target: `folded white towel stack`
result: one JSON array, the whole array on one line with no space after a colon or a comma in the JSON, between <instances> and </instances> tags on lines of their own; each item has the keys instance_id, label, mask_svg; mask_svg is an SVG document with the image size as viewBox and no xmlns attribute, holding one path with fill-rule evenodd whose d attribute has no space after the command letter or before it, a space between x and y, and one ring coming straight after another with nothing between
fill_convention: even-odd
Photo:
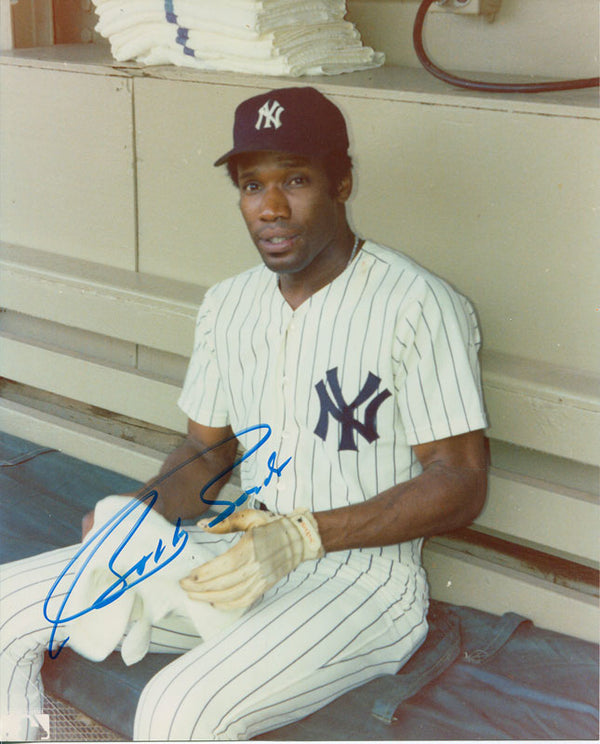
<instances>
[{"instance_id":1,"label":"folded white towel stack","mask_svg":"<svg viewBox=\"0 0 600 744\"><path fill-rule=\"evenodd\" d=\"M292 76L334 74L372 68L384 64L384 54L363 45L355 25L345 19L346 0L94 0L99 20L95 30L110 41L113 57L119 61L135 60L146 65L173 64L207 70L224 70L265 75Z\"/></svg>"}]
</instances>

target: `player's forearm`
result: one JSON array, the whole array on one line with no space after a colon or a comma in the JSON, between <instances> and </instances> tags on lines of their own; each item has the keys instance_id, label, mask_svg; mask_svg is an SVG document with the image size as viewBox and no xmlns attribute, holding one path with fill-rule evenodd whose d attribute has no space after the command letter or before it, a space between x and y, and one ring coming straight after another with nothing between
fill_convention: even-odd
<instances>
[{"instance_id":1,"label":"player's forearm","mask_svg":"<svg viewBox=\"0 0 600 744\"><path fill-rule=\"evenodd\" d=\"M454 530L471 523L483 508L487 487L487 468L456 467L437 462L426 468L421 475L407 482L391 488L363 503L328 511L315 513L323 545L326 552L361 547L377 547L402 542L419 537L426 537Z\"/></svg>"},{"instance_id":2,"label":"player's forearm","mask_svg":"<svg viewBox=\"0 0 600 744\"><path fill-rule=\"evenodd\" d=\"M201 443L195 443L189 439L167 457L157 476L146 483L144 487L136 493L137 498L142 498L152 491L156 491L158 497L154 508L170 521L175 521L179 518L188 519L199 517L208 509L209 504L202 500L201 495L208 501L215 498L219 491L229 479L231 472L227 470L233 462L236 446L235 441L224 444L212 451L207 452ZM203 489L223 471L227 471L214 485L203 493Z\"/></svg>"}]
</instances>

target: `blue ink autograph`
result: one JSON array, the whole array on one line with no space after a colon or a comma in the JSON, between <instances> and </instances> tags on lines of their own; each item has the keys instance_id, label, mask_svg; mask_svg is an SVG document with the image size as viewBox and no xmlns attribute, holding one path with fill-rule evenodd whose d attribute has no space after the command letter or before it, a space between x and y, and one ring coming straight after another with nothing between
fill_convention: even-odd
<instances>
[{"instance_id":1,"label":"blue ink autograph","mask_svg":"<svg viewBox=\"0 0 600 744\"><path fill-rule=\"evenodd\" d=\"M200 497L203 502L210 506L226 506L227 508L211 521L208 526L212 527L232 514L236 508L246 502L250 495L256 495L271 482L273 475L280 477L283 470L291 460L291 457L280 465L276 464L277 453L273 451L267 461L268 475L264 480L262 486L254 486L245 490L235 501L220 500L205 498L206 492L219 480L232 471L261 448L271 435L272 429L268 424L260 424L248 428L225 440L217 446L245 434L262 429L266 431L257 444L245 452L243 456L208 482L201 490Z\"/></svg>"},{"instance_id":2,"label":"blue ink autograph","mask_svg":"<svg viewBox=\"0 0 600 744\"><path fill-rule=\"evenodd\" d=\"M57 649L53 650L57 628L88 613L113 603L127 591L156 573L177 558L187 543L189 535L181 526L181 519L177 519L172 538L171 552L160 538L155 549L145 554L130 568L123 573L116 570L115 563L142 524L158 498L158 491L153 488L141 497L129 503L115 514L88 539L82 545L54 582L44 602L43 611L44 617L53 627L48 647L50 658L56 659L68 641L69 637L59 643ZM293 458L289 458L280 465L276 464L277 454L274 450L267 459L268 473L262 484L247 489L234 501L205 498L205 494L213 485L258 451L271 436L272 430L268 424L260 424L243 430L196 454L152 482L153 487L164 481L174 473L222 444L254 431L264 431L261 439L230 466L209 481L200 492L201 501L210 506L226 506L224 510L208 524L211 527L228 517L252 495L256 495L271 482L273 476L281 477L282 472ZM114 531L134 510L144 508L127 534L117 547L108 562L108 569L117 579L87 607L71 614L65 610L77 583L81 578L92 558ZM66 576L80 558L83 560L64 596L55 617L50 617L49 604Z\"/></svg>"},{"instance_id":3,"label":"blue ink autograph","mask_svg":"<svg viewBox=\"0 0 600 744\"><path fill-rule=\"evenodd\" d=\"M181 553L188 541L188 534L181 526L181 519L177 520L172 539L173 552L165 554L167 547L160 538L155 549L144 555L130 568L122 574L115 569L115 563L152 508L158 497L158 491L152 490L141 499L130 502L110 518L89 540L85 541L55 581L46 597L43 608L44 617L53 627L49 643L49 657L55 659L68 641L68 637L58 645L57 651L53 650L56 632L60 624L64 624L95 610L108 605L115 601L127 591L148 578L170 563ZM128 533L115 550L108 563L108 569L117 578L90 606L70 615L65 614L65 608L70 599L76 585L94 555L122 521L135 510L144 509ZM48 605L65 576L82 555L83 561L64 597L55 617L50 617Z\"/></svg>"}]
</instances>

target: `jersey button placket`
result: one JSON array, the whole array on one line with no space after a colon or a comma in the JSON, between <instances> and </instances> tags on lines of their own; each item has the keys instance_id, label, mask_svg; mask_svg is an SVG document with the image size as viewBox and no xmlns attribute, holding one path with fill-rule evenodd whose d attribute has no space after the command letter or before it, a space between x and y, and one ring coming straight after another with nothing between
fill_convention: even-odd
<instances>
[{"instance_id":1,"label":"jersey button placket","mask_svg":"<svg viewBox=\"0 0 600 744\"><path fill-rule=\"evenodd\" d=\"M297 377L300 372L298 368L299 364L299 332L298 334L299 324L296 318L292 317L286 329L284 345L284 361L282 385L284 404L286 408L284 415L284 427L282 431L282 441L287 445L293 436L293 431L289 428L294 425L294 399ZM284 487L280 481L280 486Z\"/></svg>"},{"instance_id":2,"label":"jersey button placket","mask_svg":"<svg viewBox=\"0 0 600 744\"><path fill-rule=\"evenodd\" d=\"M293 316L288 325L285 336L284 349L284 373L283 382L285 403L289 410L293 410L293 398L296 378L298 371L299 355L298 344L297 323Z\"/></svg>"}]
</instances>

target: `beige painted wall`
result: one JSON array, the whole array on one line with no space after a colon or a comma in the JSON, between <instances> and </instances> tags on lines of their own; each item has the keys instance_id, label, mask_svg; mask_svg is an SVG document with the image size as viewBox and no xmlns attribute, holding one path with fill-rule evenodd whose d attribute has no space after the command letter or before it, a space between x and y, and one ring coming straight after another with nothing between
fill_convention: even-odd
<instances>
[{"instance_id":1,"label":"beige painted wall","mask_svg":"<svg viewBox=\"0 0 600 744\"><path fill-rule=\"evenodd\" d=\"M224 169L216 170L212 164L220 154L230 148L231 130L224 122L240 100L241 89L235 86L197 85L176 81L136 79L136 136L138 161L139 267L141 271L208 285L256 263L256 255L238 213L236 192L226 177ZM245 88L250 96L257 88Z\"/></svg>"},{"instance_id":2,"label":"beige painted wall","mask_svg":"<svg viewBox=\"0 0 600 744\"><path fill-rule=\"evenodd\" d=\"M2 157L0 193L1 240L65 255L76 256L122 268L136 269L135 179L133 164L132 81L126 77L70 74L66 75L55 69L33 69L0 65L0 87L2 98L0 109L0 142Z\"/></svg>"},{"instance_id":3,"label":"beige painted wall","mask_svg":"<svg viewBox=\"0 0 600 744\"><path fill-rule=\"evenodd\" d=\"M430 12L426 21L425 32L428 51L436 62L451 69L553 77L585 77L598 76L600 36L600 5L597 0L502 0L502 5L494 23L490 24L482 18ZM365 43L385 52L388 64L419 66L412 44L412 28L418 4L417 0L348 0L349 18L357 24Z\"/></svg>"}]
</instances>

